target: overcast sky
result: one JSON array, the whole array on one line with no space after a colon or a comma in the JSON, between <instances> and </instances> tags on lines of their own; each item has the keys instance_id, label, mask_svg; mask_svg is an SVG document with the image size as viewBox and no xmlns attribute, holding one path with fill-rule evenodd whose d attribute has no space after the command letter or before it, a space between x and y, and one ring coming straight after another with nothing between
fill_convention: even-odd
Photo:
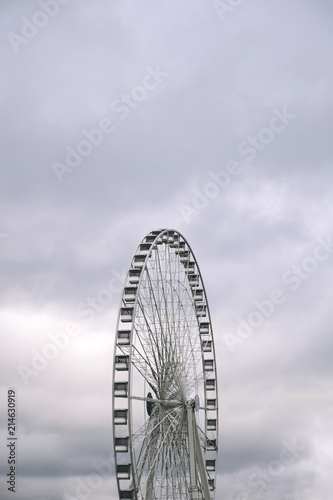
<instances>
[{"instance_id":1,"label":"overcast sky","mask_svg":"<svg viewBox=\"0 0 333 500\"><path fill-rule=\"evenodd\" d=\"M332 350L333 212L332 159L332 32L333 6L331 0L225 0L111 1L103 0L2 0L0 6L2 75L0 89L2 119L0 243L1 409L6 410L7 389L14 387L18 395L17 494L7 492L7 416L1 411L1 497L19 500L116 500L112 466L111 401L113 343L122 282L137 244L151 230L166 227L179 230L190 243L202 270L212 316L218 361L220 429L217 500L332 500L333 421ZM109 287L108 304L98 302L98 311L84 316L88 301ZM68 345L55 349L55 338ZM40 358L49 343L48 360Z\"/></svg>"}]
</instances>

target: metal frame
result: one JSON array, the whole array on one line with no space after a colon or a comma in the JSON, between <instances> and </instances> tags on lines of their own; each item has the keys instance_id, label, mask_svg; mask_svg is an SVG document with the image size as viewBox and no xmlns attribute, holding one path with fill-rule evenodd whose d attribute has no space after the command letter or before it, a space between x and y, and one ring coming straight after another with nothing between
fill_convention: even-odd
<instances>
[{"instance_id":1,"label":"metal frame","mask_svg":"<svg viewBox=\"0 0 333 500\"><path fill-rule=\"evenodd\" d=\"M218 398L214 340L207 298L199 267L191 248L183 236L178 231L165 229L150 232L139 245L132 259L125 282L118 317L114 353L113 376L113 428L115 463L119 498L141 500L182 499L197 500L213 500L215 491L217 470L218 417ZM203 406L199 408L197 394L202 398Z\"/></svg>"}]
</instances>

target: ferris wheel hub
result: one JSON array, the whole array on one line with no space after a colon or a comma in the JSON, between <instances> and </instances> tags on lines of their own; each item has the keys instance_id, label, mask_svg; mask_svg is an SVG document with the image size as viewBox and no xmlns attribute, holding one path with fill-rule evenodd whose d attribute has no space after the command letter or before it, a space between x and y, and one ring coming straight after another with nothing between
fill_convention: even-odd
<instances>
[{"instance_id":1,"label":"ferris wheel hub","mask_svg":"<svg viewBox=\"0 0 333 500\"><path fill-rule=\"evenodd\" d=\"M185 406L188 408L192 408L196 411L198 412L200 408L200 400L199 395L196 394L195 397L185 402Z\"/></svg>"}]
</instances>

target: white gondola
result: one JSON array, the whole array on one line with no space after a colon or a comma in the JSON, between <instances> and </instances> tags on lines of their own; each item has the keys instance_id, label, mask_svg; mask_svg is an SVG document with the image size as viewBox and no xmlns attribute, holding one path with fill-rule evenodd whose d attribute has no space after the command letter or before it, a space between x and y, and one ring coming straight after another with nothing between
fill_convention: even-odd
<instances>
[{"instance_id":1,"label":"white gondola","mask_svg":"<svg viewBox=\"0 0 333 500\"><path fill-rule=\"evenodd\" d=\"M135 255L134 258L134 267L140 269L142 269L144 265L146 258L146 256L144 255Z\"/></svg>"},{"instance_id":2,"label":"white gondola","mask_svg":"<svg viewBox=\"0 0 333 500\"><path fill-rule=\"evenodd\" d=\"M121 308L121 321L124 322L131 322L133 317L133 308L128 308L124 307L126 308Z\"/></svg>"},{"instance_id":3,"label":"white gondola","mask_svg":"<svg viewBox=\"0 0 333 500\"><path fill-rule=\"evenodd\" d=\"M126 409L115 409L114 412L114 424L117 425L127 425L128 419L128 410Z\"/></svg>"},{"instance_id":4,"label":"white gondola","mask_svg":"<svg viewBox=\"0 0 333 500\"><path fill-rule=\"evenodd\" d=\"M207 409L210 410L216 410L216 399L207 399L206 404Z\"/></svg>"},{"instance_id":5,"label":"white gondola","mask_svg":"<svg viewBox=\"0 0 333 500\"><path fill-rule=\"evenodd\" d=\"M207 429L208 431L212 431L216 430L216 419L207 419Z\"/></svg>"},{"instance_id":6,"label":"white gondola","mask_svg":"<svg viewBox=\"0 0 333 500\"><path fill-rule=\"evenodd\" d=\"M174 237L173 233L164 233L162 239L163 243L167 243L169 244L173 243L174 239Z\"/></svg>"},{"instance_id":7,"label":"white gondola","mask_svg":"<svg viewBox=\"0 0 333 500\"><path fill-rule=\"evenodd\" d=\"M206 360L208 359L204 360L204 370L207 371L213 371L214 369L214 361L215 360L211 359Z\"/></svg>"},{"instance_id":8,"label":"white gondola","mask_svg":"<svg viewBox=\"0 0 333 500\"><path fill-rule=\"evenodd\" d=\"M117 333L117 345L119 346L123 346L130 345L131 330L123 330L125 331L119 330Z\"/></svg>"},{"instance_id":9,"label":"white gondola","mask_svg":"<svg viewBox=\"0 0 333 500\"><path fill-rule=\"evenodd\" d=\"M207 438L206 447L207 451L216 451L217 449L216 439L213 439L211 440Z\"/></svg>"},{"instance_id":10,"label":"white gondola","mask_svg":"<svg viewBox=\"0 0 333 500\"><path fill-rule=\"evenodd\" d=\"M130 471L131 465L129 464L117 464L116 469L116 475L118 479L129 479L130 477Z\"/></svg>"},{"instance_id":11,"label":"white gondola","mask_svg":"<svg viewBox=\"0 0 333 500\"><path fill-rule=\"evenodd\" d=\"M114 393L115 397L127 397L128 393L128 382L114 382Z\"/></svg>"},{"instance_id":12,"label":"white gondola","mask_svg":"<svg viewBox=\"0 0 333 500\"><path fill-rule=\"evenodd\" d=\"M129 283L132 284L138 284L140 280L141 272L141 270L137 269L130 269L129 272Z\"/></svg>"},{"instance_id":13,"label":"white gondola","mask_svg":"<svg viewBox=\"0 0 333 500\"><path fill-rule=\"evenodd\" d=\"M129 363L129 356L127 355L117 355L115 358L115 370L120 371L128 371Z\"/></svg>"},{"instance_id":14,"label":"white gondola","mask_svg":"<svg viewBox=\"0 0 333 500\"><path fill-rule=\"evenodd\" d=\"M208 341L203 341L202 344L202 351L205 352L212 352L212 341L210 340L206 340Z\"/></svg>"},{"instance_id":15,"label":"white gondola","mask_svg":"<svg viewBox=\"0 0 333 500\"><path fill-rule=\"evenodd\" d=\"M185 251L181 253L180 254L180 262L184 264L188 262L190 258L190 253L189 251Z\"/></svg>"},{"instance_id":16,"label":"white gondola","mask_svg":"<svg viewBox=\"0 0 333 500\"><path fill-rule=\"evenodd\" d=\"M176 254L183 254L181 253L185 252L185 242L183 241L179 241L179 243L175 251Z\"/></svg>"},{"instance_id":17,"label":"white gondola","mask_svg":"<svg viewBox=\"0 0 333 500\"><path fill-rule=\"evenodd\" d=\"M122 500L130 500L134 499L134 494L133 490L120 490L119 493L119 498Z\"/></svg>"},{"instance_id":18,"label":"white gondola","mask_svg":"<svg viewBox=\"0 0 333 500\"><path fill-rule=\"evenodd\" d=\"M156 238L156 236L154 235L147 235L145 239L145 242L150 244L153 243Z\"/></svg>"},{"instance_id":19,"label":"white gondola","mask_svg":"<svg viewBox=\"0 0 333 500\"><path fill-rule=\"evenodd\" d=\"M188 280L191 287L195 287L199 285L199 275L194 274L190 274L189 276L188 274Z\"/></svg>"},{"instance_id":20,"label":"white gondola","mask_svg":"<svg viewBox=\"0 0 333 500\"><path fill-rule=\"evenodd\" d=\"M215 379L206 379L205 384L206 391L215 391L216 386Z\"/></svg>"},{"instance_id":21,"label":"white gondola","mask_svg":"<svg viewBox=\"0 0 333 500\"><path fill-rule=\"evenodd\" d=\"M136 298L137 288L135 287L125 287L124 292L124 298L126 302L134 302Z\"/></svg>"},{"instance_id":22,"label":"white gondola","mask_svg":"<svg viewBox=\"0 0 333 500\"><path fill-rule=\"evenodd\" d=\"M129 437L115 437L114 439L114 443L115 451L118 452L128 452L129 442Z\"/></svg>"},{"instance_id":23,"label":"white gondola","mask_svg":"<svg viewBox=\"0 0 333 500\"><path fill-rule=\"evenodd\" d=\"M209 487L209 488L212 492L215 488L215 480L213 479L208 479Z\"/></svg>"},{"instance_id":24,"label":"white gondola","mask_svg":"<svg viewBox=\"0 0 333 500\"><path fill-rule=\"evenodd\" d=\"M194 274L195 270L195 262L192 262L190 261L185 264L185 273L188 274Z\"/></svg>"},{"instance_id":25,"label":"white gondola","mask_svg":"<svg viewBox=\"0 0 333 500\"><path fill-rule=\"evenodd\" d=\"M217 460L206 460L206 470L209 471L215 471L216 461Z\"/></svg>"},{"instance_id":26,"label":"white gondola","mask_svg":"<svg viewBox=\"0 0 333 500\"><path fill-rule=\"evenodd\" d=\"M200 323L199 329L200 335L208 335L210 331L210 324L207 322L202 322L204 323Z\"/></svg>"},{"instance_id":27,"label":"white gondola","mask_svg":"<svg viewBox=\"0 0 333 500\"><path fill-rule=\"evenodd\" d=\"M203 289L196 289L193 294L194 296L194 300L197 301L202 301L204 298L204 294Z\"/></svg>"},{"instance_id":28,"label":"white gondola","mask_svg":"<svg viewBox=\"0 0 333 500\"><path fill-rule=\"evenodd\" d=\"M179 240L180 242L179 234L176 234L176 232L173 236L173 241L174 242L170 243L170 247L175 248L179 246Z\"/></svg>"},{"instance_id":29,"label":"white gondola","mask_svg":"<svg viewBox=\"0 0 333 500\"><path fill-rule=\"evenodd\" d=\"M196 312L197 317L202 317L206 316L206 309L207 309L206 305L202 304L195 304Z\"/></svg>"},{"instance_id":30,"label":"white gondola","mask_svg":"<svg viewBox=\"0 0 333 500\"><path fill-rule=\"evenodd\" d=\"M141 243L139 247L139 251L141 255L147 255L149 252L151 248L151 245L148 243Z\"/></svg>"},{"instance_id":31,"label":"white gondola","mask_svg":"<svg viewBox=\"0 0 333 500\"><path fill-rule=\"evenodd\" d=\"M161 245L163 243L163 239L164 238L160 237L156 240L156 243L157 245Z\"/></svg>"}]
</instances>

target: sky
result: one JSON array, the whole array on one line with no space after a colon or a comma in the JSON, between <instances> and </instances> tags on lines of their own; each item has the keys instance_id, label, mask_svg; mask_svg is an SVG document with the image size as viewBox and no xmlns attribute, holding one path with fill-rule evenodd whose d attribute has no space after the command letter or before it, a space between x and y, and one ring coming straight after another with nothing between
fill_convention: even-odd
<instances>
[{"instance_id":1,"label":"sky","mask_svg":"<svg viewBox=\"0 0 333 500\"><path fill-rule=\"evenodd\" d=\"M117 499L112 455L111 410L113 344L122 286L133 253L145 235L156 228L174 228L189 241L202 271L214 329L219 386L219 454L216 498L224 500L332 500L333 419L332 306L333 257L332 200L332 28L333 6L329 0L191 0L159 2L64 0L2 0L0 8L2 77L0 84L1 127L0 298L1 351L0 482L1 498L21 500L113 500ZM8 456L7 391L16 391L16 493L7 490ZM83 313L92 299L98 307L89 315ZM104 289L109 289L107 300L100 300Z\"/></svg>"}]
</instances>

